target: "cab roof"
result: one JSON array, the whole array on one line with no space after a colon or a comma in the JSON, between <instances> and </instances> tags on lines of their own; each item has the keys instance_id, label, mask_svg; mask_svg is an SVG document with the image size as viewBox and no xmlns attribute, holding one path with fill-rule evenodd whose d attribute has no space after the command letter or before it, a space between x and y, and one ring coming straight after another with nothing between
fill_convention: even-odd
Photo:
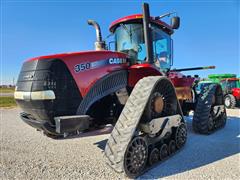
<instances>
[{"instance_id":1,"label":"cab roof","mask_svg":"<svg viewBox=\"0 0 240 180\"><path fill-rule=\"evenodd\" d=\"M140 23L138 22L142 23L143 15L141 14L133 14L135 15L126 16L116 20L117 21L112 22L109 28L110 32L114 32L117 27L122 23ZM174 31L173 30L171 26L164 22L160 20L154 20L153 16L152 18L151 16L151 22L159 26L169 34L173 34Z\"/></svg>"},{"instance_id":2,"label":"cab roof","mask_svg":"<svg viewBox=\"0 0 240 180\"><path fill-rule=\"evenodd\" d=\"M234 78L236 77L232 78L226 78L220 81L223 81L221 82L226 81L239 81L240 79L240 78Z\"/></svg>"}]
</instances>

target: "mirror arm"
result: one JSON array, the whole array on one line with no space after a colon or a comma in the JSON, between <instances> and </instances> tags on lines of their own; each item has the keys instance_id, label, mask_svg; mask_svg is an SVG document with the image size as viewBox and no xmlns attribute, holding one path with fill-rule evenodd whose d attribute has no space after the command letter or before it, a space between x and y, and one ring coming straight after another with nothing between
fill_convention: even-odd
<instances>
[{"instance_id":1,"label":"mirror arm","mask_svg":"<svg viewBox=\"0 0 240 180\"><path fill-rule=\"evenodd\" d=\"M154 17L154 20L158 20L164 18L164 17L168 17L173 14L176 14L176 12L171 12L158 16Z\"/></svg>"}]
</instances>

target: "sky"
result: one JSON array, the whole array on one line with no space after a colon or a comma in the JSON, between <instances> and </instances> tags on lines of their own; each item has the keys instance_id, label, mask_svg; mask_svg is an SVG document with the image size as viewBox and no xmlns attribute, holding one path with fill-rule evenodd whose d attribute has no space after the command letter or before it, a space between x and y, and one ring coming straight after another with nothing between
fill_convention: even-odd
<instances>
[{"instance_id":1,"label":"sky","mask_svg":"<svg viewBox=\"0 0 240 180\"><path fill-rule=\"evenodd\" d=\"M238 0L220 1L207 0L188 1L184 0L180 1L175 0L161 1L141 1L131 0L127 1L123 0L119 1L77 1L45 0L19 1L1 0L1 80L0 84L11 84L16 81L23 62L30 58L38 56L45 55L68 52L76 52L94 49L94 42L96 38L94 29L87 24L87 19L94 19L100 24L104 38L110 34L108 29L111 22L121 17L142 12L142 2L148 2L150 6L150 12L153 17L168 12L176 11L181 18L181 24L179 29L175 31L172 37L174 42L174 63L173 68L193 67L214 65L217 67L215 70L191 71L184 73L190 75L198 74L202 77L207 77L208 74L219 73L229 73L240 74L239 41L239 14L240 4ZM165 19L167 23L170 19Z\"/></svg>"}]
</instances>

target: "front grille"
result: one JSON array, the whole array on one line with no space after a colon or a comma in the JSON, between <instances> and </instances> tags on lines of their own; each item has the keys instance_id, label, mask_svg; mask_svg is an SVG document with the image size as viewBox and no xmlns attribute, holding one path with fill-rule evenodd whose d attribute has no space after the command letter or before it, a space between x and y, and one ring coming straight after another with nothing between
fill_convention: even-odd
<instances>
[{"instance_id":1,"label":"front grille","mask_svg":"<svg viewBox=\"0 0 240 180\"><path fill-rule=\"evenodd\" d=\"M54 100L16 100L19 105L24 111L25 113L30 114L37 120L47 120L55 123L53 118L57 116L72 115L76 114L77 109L82 99L82 98L75 82L72 76L64 62L58 59L44 59L42 60L38 60L26 62L23 65L17 81L17 87L16 91L30 92L52 90L56 97Z\"/></svg>"}]
</instances>

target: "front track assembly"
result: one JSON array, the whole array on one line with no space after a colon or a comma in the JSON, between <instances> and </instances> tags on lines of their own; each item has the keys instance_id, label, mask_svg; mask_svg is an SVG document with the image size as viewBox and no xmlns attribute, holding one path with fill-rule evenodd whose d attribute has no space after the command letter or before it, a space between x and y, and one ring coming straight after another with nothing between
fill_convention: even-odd
<instances>
[{"instance_id":1,"label":"front track assembly","mask_svg":"<svg viewBox=\"0 0 240 180\"><path fill-rule=\"evenodd\" d=\"M170 81L164 77L155 76L151 77L146 77L140 80L135 86L107 142L105 149L105 154L107 162L116 172L125 172L126 175L131 178L135 178L142 174L158 163L166 159L184 146L187 138L187 128L181 112L175 92L174 87Z\"/></svg>"}]
</instances>

